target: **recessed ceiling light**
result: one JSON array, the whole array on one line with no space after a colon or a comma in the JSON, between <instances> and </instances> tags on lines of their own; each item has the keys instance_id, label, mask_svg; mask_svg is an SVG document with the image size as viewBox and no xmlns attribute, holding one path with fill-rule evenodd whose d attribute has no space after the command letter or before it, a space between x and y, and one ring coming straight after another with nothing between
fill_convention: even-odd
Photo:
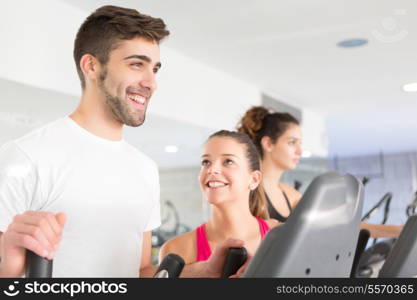
<instances>
[{"instance_id":1,"label":"recessed ceiling light","mask_svg":"<svg viewBox=\"0 0 417 300\"><path fill-rule=\"evenodd\" d=\"M302 153L302 157L304 158L308 158L312 156L312 153L310 151L306 150L305 149Z\"/></svg>"},{"instance_id":2,"label":"recessed ceiling light","mask_svg":"<svg viewBox=\"0 0 417 300\"><path fill-rule=\"evenodd\" d=\"M368 43L368 40L366 39L359 38L355 38L353 39L349 39L341 41L337 43L337 46L344 48L348 48L359 47L364 45Z\"/></svg>"},{"instance_id":3,"label":"recessed ceiling light","mask_svg":"<svg viewBox=\"0 0 417 300\"><path fill-rule=\"evenodd\" d=\"M170 153L174 153L178 152L178 147L174 145L167 145L169 146L165 146L165 152Z\"/></svg>"},{"instance_id":4,"label":"recessed ceiling light","mask_svg":"<svg viewBox=\"0 0 417 300\"><path fill-rule=\"evenodd\" d=\"M406 92L417 92L417 82L412 82L414 83L410 83L403 85L403 90Z\"/></svg>"}]
</instances>

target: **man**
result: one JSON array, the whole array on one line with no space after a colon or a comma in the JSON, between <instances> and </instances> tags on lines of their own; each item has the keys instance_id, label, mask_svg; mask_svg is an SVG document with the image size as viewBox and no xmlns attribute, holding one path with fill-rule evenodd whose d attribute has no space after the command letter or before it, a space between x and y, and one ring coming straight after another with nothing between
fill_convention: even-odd
<instances>
[{"instance_id":1,"label":"man","mask_svg":"<svg viewBox=\"0 0 417 300\"><path fill-rule=\"evenodd\" d=\"M82 88L81 101L75 112L69 116L51 123L23 137L2 146L0 150L0 277L17 277L23 275L25 266L25 250L29 249L39 255L54 260L54 277L119 277L152 276L157 268L151 264L151 230L160 225L159 186L158 171L154 162L122 139L123 125L139 127L144 121L147 106L156 86L156 74L161 66L160 60L159 42L169 34L162 20L141 14L135 10L112 6L105 6L98 9L85 20L77 33L74 50L74 57ZM185 276L219 276L227 247L242 246L241 241L230 240L219 248L212 259L206 263L187 265L183 272Z\"/></svg>"}]
</instances>

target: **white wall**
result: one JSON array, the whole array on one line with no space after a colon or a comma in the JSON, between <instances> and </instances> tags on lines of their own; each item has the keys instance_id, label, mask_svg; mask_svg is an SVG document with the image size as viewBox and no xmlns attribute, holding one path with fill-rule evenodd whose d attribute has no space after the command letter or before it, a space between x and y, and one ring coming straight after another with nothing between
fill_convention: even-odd
<instances>
[{"instance_id":1,"label":"white wall","mask_svg":"<svg viewBox=\"0 0 417 300\"><path fill-rule=\"evenodd\" d=\"M249 84L236 79L225 73L186 57L175 51L162 46L163 68L159 80L159 89L153 100L152 107L153 111L164 116L180 120L186 120L197 125L216 129L225 128L233 128L241 116L248 107L252 105L259 105L261 102L261 93L257 88Z\"/></svg>"},{"instance_id":2,"label":"white wall","mask_svg":"<svg viewBox=\"0 0 417 300\"><path fill-rule=\"evenodd\" d=\"M25 1L2 1L2 16L0 20L1 35L0 60L0 77L10 80L42 88L49 89L73 95L80 95L79 83L72 57L73 43L78 27L85 17L86 13L60 1L49 0L37 1L23 0Z\"/></svg>"},{"instance_id":3,"label":"white wall","mask_svg":"<svg viewBox=\"0 0 417 300\"><path fill-rule=\"evenodd\" d=\"M191 228L195 228L207 220L209 216L209 205L206 199L203 198L198 181L198 176L200 169L199 165L195 167L184 167L169 169L160 169L161 196L162 208L162 213L163 217L166 215L164 202L169 200L176 207L179 217L179 222L186 225Z\"/></svg>"},{"instance_id":4,"label":"white wall","mask_svg":"<svg viewBox=\"0 0 417 300\"><path fill-rule=\"evenodd\" d=\"M302 109L302 113L303 119L302 123L303 145L303 149L311 152L315 156L322 157L326 157L328 153L328 139L326 131L326 123L324 117L308 109Z\"/></svg>"}]
</instances>

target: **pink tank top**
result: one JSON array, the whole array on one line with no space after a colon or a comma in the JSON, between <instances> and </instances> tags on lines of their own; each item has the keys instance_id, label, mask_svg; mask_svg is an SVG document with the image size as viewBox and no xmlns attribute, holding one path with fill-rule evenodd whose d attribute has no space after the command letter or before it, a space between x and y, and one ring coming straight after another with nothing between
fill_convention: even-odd
<instances>
[{"instance_id":1,"label":"pink tank top","mask_svg":"<svg viewBox=\"0 0 417 300\"><path fill-rule=\"evenodd\" d=\"M211 250L208 242L205 228L205 224L203 224L196 228L197 253L197 261L203 261L207 260L210 256L211 254ZM260 218L256 218L259 224L259 227L261 235L261 239L263 239L266 234L270 229L268 225L264 220Z\"/></svg>"}]
</instances>

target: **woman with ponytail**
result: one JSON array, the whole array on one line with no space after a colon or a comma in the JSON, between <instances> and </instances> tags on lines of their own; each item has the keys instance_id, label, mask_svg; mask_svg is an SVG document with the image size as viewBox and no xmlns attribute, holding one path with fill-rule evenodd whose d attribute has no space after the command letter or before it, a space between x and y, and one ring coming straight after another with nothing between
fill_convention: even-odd
<instances>
[{"instance_id":1,"label":"woman with ponytail","mask_svg":"<svg viewBox=\"0 0 417 300\"><path fill-rule=\"evenodd\" d=\"M292 187L279 181L285 171L295 169L301 157L302 151L301 144L302 140L300 124L298 120L290 114L270 111L266 108L261 106L256 106L248 110L242 118L238 126L238 132L245 133L250 137L260 153L262 161L262 169L263 179L262 183L268 208L269 216L281 222L285 222L300 200L302 195ZM372 238L387 237L395 237L399 235L404 226L394 225L370 224L371 223L361 222L361 228L369 230Z\"/></svg>"},{"instance_id":2,"label":"woman with ponytail","mask_svg":"<svg viewBox=\"0 0 417 300\"><path fill-rule=\"evenodd\" d=\"M238 131L246 134L251 138L260 154L262 160L263 186L270 217L274 218L280 222L285 222L288 217L301 198L301 194L292 187L284 183L280 182L282 176L285 171L295 169L301 157L302 152L301 143L302 139L299 121L289 113L270 112L267 108L260 106L250 108L245 114L238 125Z\"/></svg>"},{"instance_id":3,"label":"woman with ponytail","mask_svg":"<svg viewBox=\"0 0 417 300\"><path fill-rule=\"evenodd\" d=\"M201 169L199 175L199 181L201 192L211 205L211 215L208 221L194 230L170 239L161 247L159 255L160 261L169 253L175 253L181 256L187 264L208 259L215 248L226 239L233 238L242 240L249 255L253 255L268 230L278 224L276 220L268 218L268 213L261 184L262 174L260 170L260 158L256 148L250 138L244 133L222 130L211 135L205 144L201 162Z\"/></svg>"}]
</instances>

